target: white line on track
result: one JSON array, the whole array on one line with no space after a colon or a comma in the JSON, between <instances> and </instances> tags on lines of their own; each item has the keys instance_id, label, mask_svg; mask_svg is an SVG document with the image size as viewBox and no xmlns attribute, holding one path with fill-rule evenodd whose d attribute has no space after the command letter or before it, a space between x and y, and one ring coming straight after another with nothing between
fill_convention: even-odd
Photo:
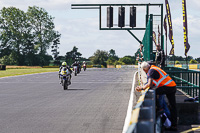
<instances>
[{"instance_id":1,"label":"white line on track","mask_svg":"<svg viewBox=\"0 0 200 133\"><path fill-rule=\"evenodd\" d=\"M138 72L135 72L133 79L132 88L130 96L129 103L127 111L127 115L126 116L124 125L122 133L126 133L126 132L128 129L131 118L131 114L133 106L133 97L135 85L135 81L136 73Z\"/></svg>"}]
</instances>

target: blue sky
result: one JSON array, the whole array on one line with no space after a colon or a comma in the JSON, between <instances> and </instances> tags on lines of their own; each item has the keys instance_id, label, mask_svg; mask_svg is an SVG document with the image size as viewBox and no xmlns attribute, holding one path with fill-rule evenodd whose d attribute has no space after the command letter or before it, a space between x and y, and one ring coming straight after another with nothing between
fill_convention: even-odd
<instances>
[{"instance_id":1,"label":"blue sky","mask_svg":"<svg viewBox=\"0 0 200 133\"><path fill-rule=\"evenodd\" d=\"M92 56L97 49L109 51L110 49L114 49L119 57L122 57L126 55L133 55L139 47L139 43L126 31L105 31L99 30L99 14L98 10L71 10L71 4L123 4L160 3L164 3L164 14L165 12L165 0L14 0L0 0L0 8L5 7L13 6L25 11L27 10L28 6L38 6L44 8L51 16L55 17L54 22L57 30L61 35L60 55L65 55L69 51L75 46L79 48L79 52L81 52L83 57L88 57ZM196 58L200 56L199 52L200 48L199 38L200 34L200 0L186 0L187 5L188 23L188 38L191 48L187 54ZM175 50L175 55L184 57L183 31L182 12L182 0L169 0L172 16L172 20L174 36ZM137 26L140 27L144 26L144 20L145 10L142 8L137 8ZM141 41L145 31L132 31ZM168 54L171 47L169 40L168 42ZM103 19L105 21L106 13L104 10ZM159 9L152 9L152 12L155 12ZM105 25L107 23L101 22Z\"/></svg>"}]
</instances>

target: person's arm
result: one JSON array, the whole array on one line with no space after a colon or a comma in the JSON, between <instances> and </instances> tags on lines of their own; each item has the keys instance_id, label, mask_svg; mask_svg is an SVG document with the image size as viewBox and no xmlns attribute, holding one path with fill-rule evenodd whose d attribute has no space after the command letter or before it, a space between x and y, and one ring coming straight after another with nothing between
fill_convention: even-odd
<instances>
[{"instance_id":1,"label":"person's arm","mask_svg":"<svg viewBox=\"0 0 200 133\"><path fill-rule=\"evenodd\" d=\"M152 81L153 83L153 79L151 78L149 78L148 83L146 85L142 86L140 86L136 87L136 90L140 92L142 90L144 90L148 88L153 86Z\"/></svg>"},{"instance_id":2,"label":"person's arm","mask_svg":"<svg viewBox=\"0 0 200 133\"><path fill-rule=\"evenodd\" d=\"M72 71L67 65L67 69L71 72L69 73L72 73Z\"/></svg>"},{"instance_id":3,"label":"person's arm","mask_svg":"<svg viewBox=\"0 0 200 133\"><path fill-rule=\"evenodd\" d=\"M60 74L62 67L62 65L59 69L59 74Z\"/></svg>"},{"instance_id":4,"label":"person's arm","mask_svg":"<svg viewBox=\"0 0 200 133\"><path fill-rule=\"evenodd\" d=\"M137 85L136 90L139 92L148 88L155 89L155 87L153 87L153 78L149 78L147 84L146 84L143 86L138 86Z\"/></svg>"},{"instance_id":5,"label":"person's arm","mask_svg":"<svg viewBox=\"0 0 200 133\"><path fill-rule=\"evenodd\" d=\"M153 82L152 84L153 80L152 78L149 78L148 83L145 85L144 85L142 89L144 90L153 86Z\"/></svg>"},{"instance_id":6,"label":"person's arm","mask_svg":"<svg viewBox=\"0 0 200 133\"><path fill-rule=\"evenodd\" d=\"M157 60L158 54L157 56L158 52L157 50L155 56L155 61L157 64Z\"/></svg>"}]
</instances>

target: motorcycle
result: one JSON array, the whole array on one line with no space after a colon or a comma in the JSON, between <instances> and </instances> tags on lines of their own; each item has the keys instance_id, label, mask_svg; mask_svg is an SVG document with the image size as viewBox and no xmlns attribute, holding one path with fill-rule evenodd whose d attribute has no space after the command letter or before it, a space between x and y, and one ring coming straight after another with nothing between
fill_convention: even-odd
<instances>
[{"instance_id":1,"label":"motorcycle","mask_svg":"<svg viewBox=\"0 0 200 133\"><path fill-rule=\"evenodd\" d=\"M73 70L76 77L78 72L78 67L77 66L73 66Z\"/></svg>"},{"instance_id":2,"label":"motorcycle","mask_svg":"<svg viewBox=\"0 0 200 133\"><path fill-rule=\"evenodd\" d=\"M86 64L83 64L83 69L85 72L86 68Z\"/></svg>"},{"instance_id":3,"label":"motorcycle","mask_svg":"<svg viewBox=\"0 0 200 133\"><path fill-rule=\"evenodd\" d=\"M70 77L71 73L69 72L70 71L65 68L63 68L63 70L61 72L60 76L61 80L61 84L62 84L64 90L67 90L69 85L71 84Z\"/></svg>"}]
</instances>

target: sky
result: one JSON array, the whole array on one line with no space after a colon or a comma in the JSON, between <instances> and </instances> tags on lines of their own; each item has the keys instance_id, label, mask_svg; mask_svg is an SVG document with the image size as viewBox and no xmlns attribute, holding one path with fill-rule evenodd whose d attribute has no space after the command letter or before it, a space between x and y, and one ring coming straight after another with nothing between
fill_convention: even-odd
<instances>
[{"instance_id":1,"label":"sky","mask_svg":"<svg viewBox=\"0 0 200 133\"><path fill-rule=\"evenodd\" d=\"M74 46L77 47L79 52L82 53L82 57L88 57L92 56L97 49L102 50L109 51L110 49L114 49L117 56L122 57L128 55L133 56L139 47L138 41L133 38L130 33L124 30L99 30L99 9L71 9L71 4L145 4L149 3L154 4L163 4L164 10L164 14L166 14L165 4L165 0L0 0L0 8L13 6L22 10L27 11L28 6L37 6L43 8L54 18L55 30L59 32L61 35L59 51L61 56L64 56L67 52L71 51ZM186 0L187 5L188 25L188 40L191 47L187 55L196 58L200 57L200 38L200 0ZM185 57L184 53L183 30L182 2L183 0L168 0L170 6L172 19L172 23L174 38L175 55ZM144 7L137 7L137 24L136 24L138 28L145 28L145 16L146 12ZM106 27L106 6L102 11L102 26ZM136 35L141 41L144 35L144 31L131 31ZM151 8L150 12L155 14L159 14L160 8L159 7L155 8ZM117 8L114 8L114 23L117 24ZM171 48L171 45L168 38L167 47L167 51L168 55ZM128 11L126 11L126 21L129 15ZM51 54L50 49L47 53ZM125 24L128 24L127 20Z\"/></svg>"}]
</instances>

